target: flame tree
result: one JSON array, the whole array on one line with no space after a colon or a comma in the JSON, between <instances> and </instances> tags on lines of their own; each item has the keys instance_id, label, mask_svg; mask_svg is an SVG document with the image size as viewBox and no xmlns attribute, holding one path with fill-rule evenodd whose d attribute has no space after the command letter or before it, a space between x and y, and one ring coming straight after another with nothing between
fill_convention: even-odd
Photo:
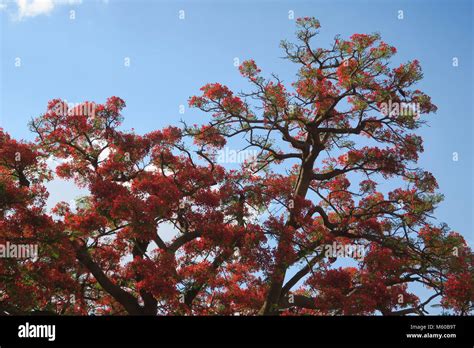
<instances>
[{"instance_id":1,"label":"flame tree","mask_svg":"<svg viewBox=\"0 0 474 348\"><path fill-rule=\"evenodd\" d=\"M425 314L427 305L438 299L443 307L466 316L472 309L474 290L472 253L461 236L446 226L433 224L434 209L442 200L434 175L415 166L419 155L423 150L422 139L415 132L436 109L429 96L413 86L422 79L420 64L415 60L391 69L389 61L397 49L381 41L379 34L353 34L349 39L335 38L330 48L312 48L312 39L318 34L319 22L313 18L298 19L297 43L281 42L287 59L299 66L296 82L287 86L275 75L265 79L252 59L241 64L240 71L253 88L250 92L235 93L217 82L203 86L201 95L190 98L190 105L212 115L210 121L201 125L170 127L143 135L119 130L125 101L113 96L95 108L94 116L84 112L88 106L68 111L61 100L51 100L46 113L31 122L31 130L38 135L34 143L18 142L2 131L0 139L1 242L30 243L39 245L38 260L0 259L0 311L10 314L32 313L75 314L258 315L316 315ZM45 207L47 192L44 185L52 176L45 163L49 157L60 161L55 174L86 190L87 195L78 199L75 208L62 201L49 212ZM237 169L226 168L216 160L219 152L232 137L244 138L248 148L256 149L258 156ZM358 247L365 252L351 262L351 266L333 265L342 254L326 253L329 246L340 246L342 250ZM427 288L430 295L422 299L407 286L417 283ZM164 225L171 226L174 236L169 242L163 238Z\"/></svg>"}]
</instances>

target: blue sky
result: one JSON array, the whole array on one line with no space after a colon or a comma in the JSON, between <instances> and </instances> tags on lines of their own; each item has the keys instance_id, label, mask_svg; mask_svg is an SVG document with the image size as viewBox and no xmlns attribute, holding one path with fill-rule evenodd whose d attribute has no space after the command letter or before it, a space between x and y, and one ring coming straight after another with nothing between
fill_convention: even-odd
<instances>
[{"instance_id":1,"label":"blue sky","mask_svg":"<svg viewBox=\"0 0 474 348\"><path fill-rule=\"evenodd\" d=\"M346 38L354 33L380 32L384 41L397 47L398 53L393 59L393 66L415 58L420 60L425 76L419 87L431 96L438 109L437 114L430 116L429 126L419 131L425 141L425 152L421 157L420 166L434 174L445 197L435 215L440 222L446 222L473 244L473 103L473 4L469 0L343 1L173 1L132 0L124 1L84 0L0 1L0 68L0 125L15 137L31 139L33 135L28 131L27 121L45 111L49 99L62 98L70 102L92 101L101 102L113 94L126 100L124 128L143 133L183 120L189 123L199 123L207 119L200 111L187 109L187 100L207 82L221 82L236 90L248 90L249 86L240 76L233 59L243 60L253 58L265 74L275 73L287 83L292 82L297 67L283 59L279 43L281 39L294 40L295 22L289 18L289 11L294 11L295 17L316 16L323 26L313 45L327 47L337 33ZM58 200L74 196L77 192L67 188L68 183L56 183L52 189L52 194L62 195ZM179 105L186 105L185 114L179 114ZM459 60L459 67L452 66L454 56ZM458 152L459 160L453 162L453 152ZM130 67L124 66L125 58L130 58ZM185 19L179 19L180 10L184 11ZM16 68L17 57L21 59L21 66ZM70 19L71 11L75 11L75 19ZM398 19L400 9L404 18Z\"/></svg>"}]
</instances>

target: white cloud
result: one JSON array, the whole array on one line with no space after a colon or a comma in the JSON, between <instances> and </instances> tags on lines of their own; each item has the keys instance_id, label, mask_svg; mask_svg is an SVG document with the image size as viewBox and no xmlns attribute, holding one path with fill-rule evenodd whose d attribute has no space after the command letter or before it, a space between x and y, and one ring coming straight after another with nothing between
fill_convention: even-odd
<instances>
[{"instance_id":1,"label":"white cloud","mask_svg":"<svg viewBox=\"0 0 474 348\"><path fill-rule=\"evenodd\" d=\"M62 5L72 5L81 4L83 0L16 0L16 4L18 8L17 18L21 20L26 17L34 17L40 15L48 15L53 11L55 7Z\"/></svg>"}]
</instances>

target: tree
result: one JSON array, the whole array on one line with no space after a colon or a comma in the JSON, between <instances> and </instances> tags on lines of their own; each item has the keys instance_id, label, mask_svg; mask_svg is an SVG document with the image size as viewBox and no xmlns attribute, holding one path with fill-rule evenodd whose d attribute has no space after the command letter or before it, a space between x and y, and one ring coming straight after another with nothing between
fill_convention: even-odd
<instances>
[{"instance_id":1,"label":"tree","mask_svg":"<svg viewBox=\"0 0 474 348\"><path fill-rule=\"evenodd\" d=\"M427 95L411 87L423 77L417 60L391 70L388 59L397 51L375 35L356 34L347 40L336 37L330 49L312 49L311 40L318 33L319 23L315 18L298 19L297 44L281 43L288 59L300 65L297 81L289 88L275 75L265 80L254 61L245 61L239 69L253 87L253 92L235 94L219 82L203 86L201 95L190 98L189 104L213 116L209 124L167 128L142 135L119 130L125 102L116 96L95 107L93 114L88 113L90 102L69 111L63 100L51 100L46 113L30 122L37 138L33 144L17 142L2 132L0 138L1 242L23 240L40 245L39 260L0 259L0 309L6 313L45 312L57 314L154 314L297 315L380 314L387 315L424 314L426 306L439 297L442 306L464 315L472 310L474 293L473 256L462 237L444 225L433 225L433 211L441 199L434 176L414 166L422 149L422 138L412 133L426 121L421 116L437 110ZM88 194L78 199L74 208L63 201L50 212L46 211L44 182L52 178L45 163L49 156L61 161L55 173L87 190ZM258 154L254 160L243 163L239 170L225 169L216 158L229 139L241 136ZM431 288L432 295L422 300L407 287L412 282ZM332 266L340 256L352 256L354 266ZM163 239L164 226L172 226L175 236L169 242Z\"/></svg>"}]
</instances>

